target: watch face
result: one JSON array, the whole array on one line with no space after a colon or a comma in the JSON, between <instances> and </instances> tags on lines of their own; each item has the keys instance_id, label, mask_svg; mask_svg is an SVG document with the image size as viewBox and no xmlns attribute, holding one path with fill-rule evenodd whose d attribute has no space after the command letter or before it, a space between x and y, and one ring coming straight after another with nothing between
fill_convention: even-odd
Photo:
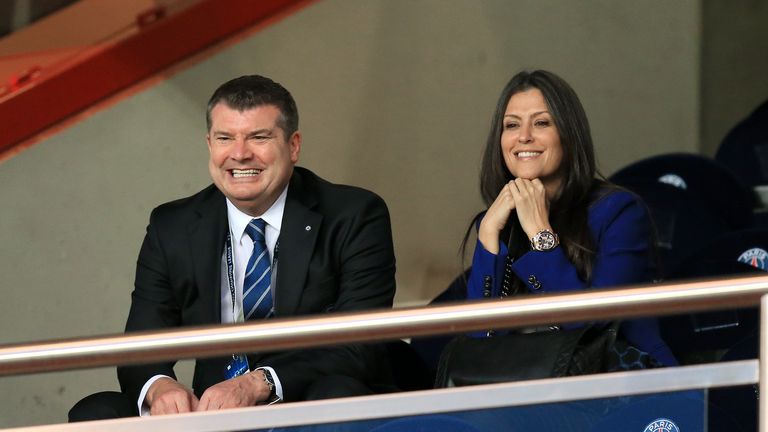
<instances>
[{"instance_id":1,"label":"watch face","mask_svg":"<svg viewBox=\"0 0 768 432\"><path fill-rule=\"evenodd\" d=\"M548 231L541 231L534 237L533 242L534 249L541 251L547 251L553 249L557 243L556 238L554 234Z\"/></svg>"}]
</instances>

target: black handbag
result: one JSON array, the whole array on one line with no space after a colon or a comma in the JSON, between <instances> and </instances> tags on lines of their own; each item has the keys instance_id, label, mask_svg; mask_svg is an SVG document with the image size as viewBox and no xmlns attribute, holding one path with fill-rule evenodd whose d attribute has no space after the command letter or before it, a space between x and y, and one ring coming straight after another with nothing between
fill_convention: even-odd
<instances>
[{"instance_id":1,"label":"black handbag","mask_svg":"<svg viewBox=\"0 0 768 432\"><path fill-rule=\"evenodd\" d=\"M614 367L612 351L615 345L618 323L601 325L587 325L574 329L554 329L529 333L513 332L498 336L480 338L465 336L456 337L446 346L441 355L438 367L435 386L439 388L568 376L588 374L602 372Z\"/></svg>"}]
</instances>

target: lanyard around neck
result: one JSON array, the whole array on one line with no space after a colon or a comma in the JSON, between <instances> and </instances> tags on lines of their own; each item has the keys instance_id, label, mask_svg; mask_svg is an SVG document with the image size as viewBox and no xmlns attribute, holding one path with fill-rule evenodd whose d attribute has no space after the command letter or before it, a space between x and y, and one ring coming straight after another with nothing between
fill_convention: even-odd
<instances>
[{"instance_id":1,"label":"lanyard around neck","mask_svg":"<svg viewBox=\"0 0 768 432\"><path fill-rule=\"evenodd\" d=\"M230 291L232 306L233 322L238 322L239 317L235 317L236 296L233 251L231 235L228 231L225 244L226 254L227 274L228 286ZM273 274L272 277L274 278L277 265L279 246L279 238L274 249L272 264L272 270Z\"/></svg>"}]
</instances>

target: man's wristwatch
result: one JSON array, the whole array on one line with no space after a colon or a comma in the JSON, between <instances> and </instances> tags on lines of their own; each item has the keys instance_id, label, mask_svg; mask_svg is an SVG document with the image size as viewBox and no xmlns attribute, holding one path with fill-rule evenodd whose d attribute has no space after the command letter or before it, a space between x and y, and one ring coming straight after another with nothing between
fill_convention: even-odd
<instances>
[{"instance_id":1,"label":"man's wristwatch","mask_svg":"<svg viewBox=\"0 0 768 432\"><path fill-rule=\"evenodd\" d=\"M546 229L538 232L531 240L531 248L536 251L544 251L542 252L550 251L559 245L559 240L558 236L551 231Z\"/></svg>"},{"instance_id":2,"label":"man's wristwatch","mask_svg":"<svg viewBox=\"0 0 768 432\"><path fill-rule=\"evenodd\" d=\"M263 368L259 370L263 373L265 384L269 387L270 393L266 401L268 403L273 403L279 399L276 392L276 388L274 380L269 370Z\"/></svg>"}]
</instances>

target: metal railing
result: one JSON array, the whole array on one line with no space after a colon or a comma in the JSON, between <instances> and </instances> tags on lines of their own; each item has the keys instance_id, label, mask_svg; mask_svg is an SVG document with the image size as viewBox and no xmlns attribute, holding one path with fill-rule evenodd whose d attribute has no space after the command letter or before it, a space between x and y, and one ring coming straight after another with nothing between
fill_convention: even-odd
<instances>
[{"instance_id":1,"label":"metal railing","mask_svg":"<svg viewBox=\"0 0 768 432\"><path fill-rule=\"evenodd\" d=\"M561 323L647 316L751 306L757 305L768 291L768 276L722 279L616 289L582 291L570 294L540 295L501 301L482 301L443 306L331 315L310 318L273 320L257 324L222 325L166 331L20 344L0 347L0 376L102 366L142 363L230 354L234 352L265 351L338 344L361 341L385 340L424 335L466 332L490 328L521 327L556 322ZM763 299L761 318L761 359L768 355L765 344L768 303ZM760 431L766 431L765 413L768 408L768 396L761 387L760 408ZM760 361L759 382L768 379L768 367Z\"/></svg>"}]
</instances>

